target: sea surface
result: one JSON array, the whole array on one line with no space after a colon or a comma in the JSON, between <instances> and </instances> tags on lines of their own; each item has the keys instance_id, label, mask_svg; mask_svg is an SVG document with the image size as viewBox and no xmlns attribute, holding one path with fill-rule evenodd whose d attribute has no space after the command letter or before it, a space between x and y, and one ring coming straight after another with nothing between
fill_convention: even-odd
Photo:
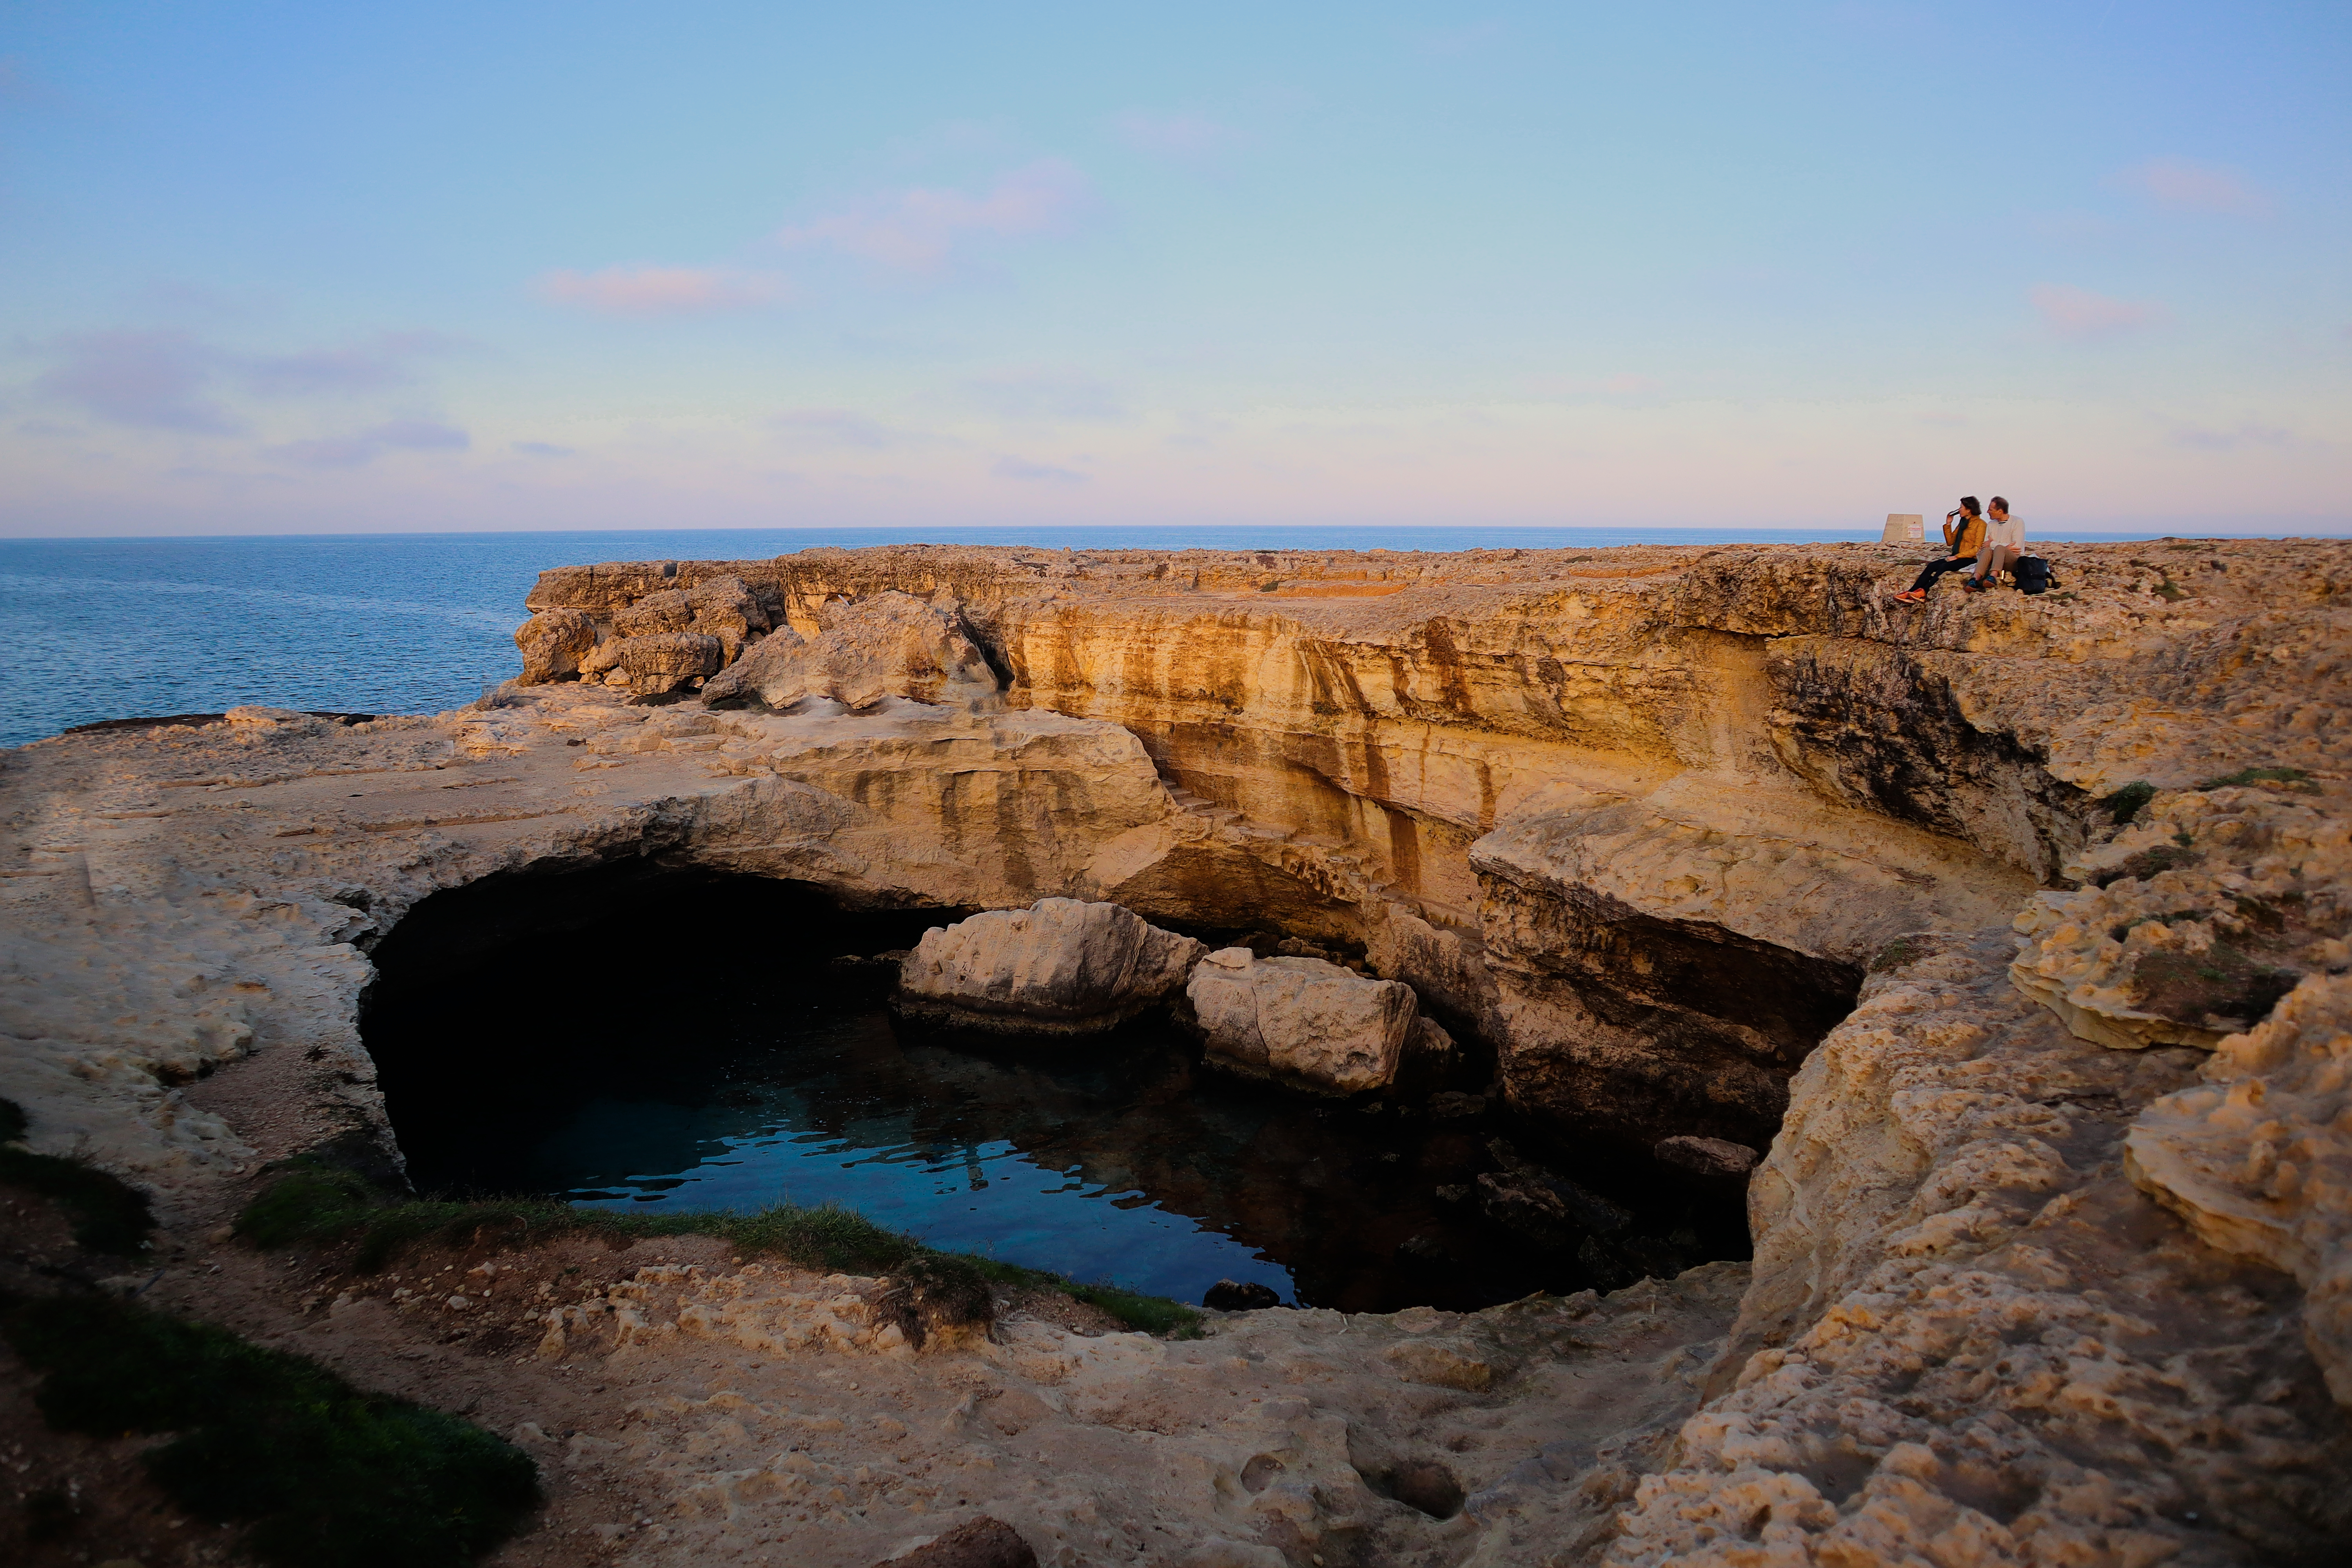
<instances>
[{"instance_id":1,"label":"sea surface","mask_svg":"<svg viewBox=\"0 0 2352 1568\"><path fill-rule=\"evenodd\" d=\"M220 711L244 702L337 711L434 712L463 705L520 669L511 637L536 574L551 566L618 560L768 557L821 545L851 548L920 541L1076 548L1354 549L1587 548L1634 543L1707 544L1876 539L1877 529L1550 528L1198 525L530 532L0 541L0 746L17 745L76 725L113 718Z\"/></svg>"}]
</instances>

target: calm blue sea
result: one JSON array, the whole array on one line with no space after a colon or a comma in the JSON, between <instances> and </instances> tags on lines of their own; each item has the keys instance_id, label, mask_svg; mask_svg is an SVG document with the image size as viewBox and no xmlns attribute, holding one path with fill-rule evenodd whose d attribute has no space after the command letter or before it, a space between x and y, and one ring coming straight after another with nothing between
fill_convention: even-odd
<instances>
[{"instance_id":1,"label":"calm blue sea","mask_svg":"<svg viewBox=\"0 0 2352 1568\"><path fill-rule=\"evenodd\" d=\"M856 547L924 541L1079 548L1359 549L1584 548L1642 542L1701 544L1876 538L1877 530L1265 526L1207 525L606 531L0 541L0 746L17 745L74 725L112 718L216 711L242 703L367 712L436 712L466 703L520 668L511 637L536 574L549 566L614 560L769 557L814 546Z\"/></svg>"}]
</instances>

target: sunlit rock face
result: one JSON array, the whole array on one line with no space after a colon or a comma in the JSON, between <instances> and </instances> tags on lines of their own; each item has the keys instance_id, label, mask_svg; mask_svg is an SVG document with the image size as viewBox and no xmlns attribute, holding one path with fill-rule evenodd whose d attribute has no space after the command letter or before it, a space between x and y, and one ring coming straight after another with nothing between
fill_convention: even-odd
<instances>
[{"instance_id":1,"label":"sunlit rock face","mask_svg":"<svg viewBox=\"0 0 2352 1568\"><path fill-rule=\"evenodd\" d=\"M1887 546L1417 554L1084 552L932 548L806 552L771 562L620 563L546 574L530 603L606 623L643 596L738 580L802 635L913 600L968 637L1013 707L1111 722L1140 742L1174 809L1097 863L1090 889L1154 920L1204 932L1249 926L1363 953L1378 973L1412 984L1424 1008L1496 1052L1510 1102L1565 1136L1716 1136L1760 1147L1783 1110L1789 1075L1846 1008L1872 956L1904 932L2000 924L2098 826L2091 800L2145 773L2179 784L2231 750L2178 715L2234 700L2231 743L2287 758L2318 743L2293 701L2235 675L2246 620L2317 603L2338 548L2243 544L2160 561L2122 547L2070 552L2067 596L1937 597L1923 609L1888 608L1879 581L1908 562ZM2318 659L2326 638L2282 625L2262 635Z\"/></svg>"},{"instance_id":2,"label":"sunlit rock face","mask_svg":"<svg viewBox=\"0 0 2352 1568\"><path fill-rule=\"evenodd\" d=\"M1011 911L1055 897L1113 905L1182 936L1289 940L1402 984L1471 1058L1486 1052L1530 1149L1544 1135L1766 1152L1748 1185L1757 1263L1732 1326L1693 1308L1685 1345L1639 1365L1651 1403L1576 1404L1593 1335L1541 1305L1492 1321L1543 1325L1497 1361L1465 1321L1362 1375L1511 1413L1491 1427L1429 1430L1461 1467L1457 1537L1374 1521L1341 1469L1392 1479L1427 1456L1375 1450L1404 1415L1358 1384L1316 1439L1317 1487L1263 1490L1285 1508L1281 1551L1370 1528L1386 1562L2318 1563L2352 1530L2347 1426L2346 873L2352 544L2307 542L2062 547L2063 594L1886 602L1917 561L1885 545L1410 555L913 549L569 568L541 580L521 642L533 681L457 713L349 724L255 708L214 723L61 737L9 752L0 781L0 1092L26 1106L35 1148L84 1153L154 1188L168 1217L220 1214L231 1173L331 1136L386 1137L356 1018L373 941L430 893L489 878L635 858L793 879L847 906ZM759 963L756 932L593 930L625 984L691 984L696 965ZM785 627L809 650L844 631L845 663L768 696L711 685L793 658ZM1232 1533L1207 1469L1167 1494L1194 1541ZM1174 1385L1140 1379L1120 1432L1177 1430ZM1213 1341L1200 1398L1265 1386ZM1294 1339L1349 1339L1349 1319L1299 1315ZM1540 1206L1539 1181L1514 1179L1476 1201Z\"/></svg>"}]
</instances>

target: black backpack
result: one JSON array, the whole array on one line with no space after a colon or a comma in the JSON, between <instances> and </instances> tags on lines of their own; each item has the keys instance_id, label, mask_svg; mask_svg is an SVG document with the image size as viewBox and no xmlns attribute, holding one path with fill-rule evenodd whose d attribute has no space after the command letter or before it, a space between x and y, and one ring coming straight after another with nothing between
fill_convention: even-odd
<instances>
[{"instance_id":1,"label":"black backpack","mask_svg":"<svg viewBox=\"0 0 2352 1568\"><path fill-rule=\"evenodd\" d=\"M2039 595L2057 585L2047 561L2038 556L2029 555L2018 558L2012 564L2011 570L2020 591L2027 595Z\"/></svg>"}]
</instances>

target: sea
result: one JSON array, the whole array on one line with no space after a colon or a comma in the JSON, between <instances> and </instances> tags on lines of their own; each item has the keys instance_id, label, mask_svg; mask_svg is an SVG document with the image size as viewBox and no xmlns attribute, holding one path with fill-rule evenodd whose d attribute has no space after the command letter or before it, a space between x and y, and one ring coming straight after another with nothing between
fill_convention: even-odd
<instances>
[{"instance_id":1,"label":"sea","mask_svg":"<svg viewBox=\"0 0 2352 1568\"><path fill-rule=\"evenodd\" d=\"M108 719L222 711L242 703L373 713L436 712L465 705L520 669L512 637L536 574L553 566L605 561L772 557L805 549L927 542L1086 549L1355 549L1591 548L1637 543L1798 542L1877 539L1878 528L1769 528L1108 525L371 534L0 540L0 748Z\"/></svg>"}]
</instances>

